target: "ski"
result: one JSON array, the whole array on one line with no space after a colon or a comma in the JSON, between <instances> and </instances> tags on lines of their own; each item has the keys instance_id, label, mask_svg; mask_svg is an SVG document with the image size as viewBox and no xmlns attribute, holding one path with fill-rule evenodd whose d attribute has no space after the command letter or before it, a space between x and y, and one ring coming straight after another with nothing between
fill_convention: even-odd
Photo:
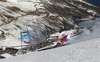
<instances>
[{"instance_id":1,"label":"ski","mask_svg":"<svg viewBox=\"0 0 100 62\"><path fill-rule=\"evenodd\" d=\"M71 44L69 43L61 45L60 45L56 47L52 46L48 46L44 48L39 49L36 51L41 51L45 50L52 49L64 46L69 45Z\"/></svg>"}]
</instances>

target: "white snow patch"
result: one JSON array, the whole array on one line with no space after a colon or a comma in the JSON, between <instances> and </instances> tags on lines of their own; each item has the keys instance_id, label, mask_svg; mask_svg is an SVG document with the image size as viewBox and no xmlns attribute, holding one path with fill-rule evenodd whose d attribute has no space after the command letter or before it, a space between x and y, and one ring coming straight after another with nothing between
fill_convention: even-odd
<instances>
[{"instance_id":1,"label":"white snow patch","mask_svg":"<svg viewBox=\"0 0 100 62\"><path fill-rule=\"evenodd\" d=\"M2 34L2 31L0 31L0 34Z\"/></svg>"},{"instance_id":2,"label":"white snow patch","mask_svg":"<svg viewBox=\"0 0 100 62\"><path fill-rule=\"evenodd\" d=\"M7 0L8 2L13 3L17 3L19 1L15 0Z\"/></svg>"},{"instance_id":3,"label":"white snow patch","mask_svg":"<svg viewBox=\"0 0 100 62\"><path fill-rule=\"evenodd\" d=\"M95 11L91 10L87 10L87 12L92 13L93 13L94 16L96 13Z\"/></svg>"},{"instance_id":4,"label":"white snow patch","mask_svg":"<svg viewBox=\"0 0 100 62\"><path fill-rule=\"evenodd\" d=\"M0 62L12 62L10 61L15 62L99 62L100 60L100 49L99 49L95 47L100 45L100 42L97 40L100 40L100 38L96 39L89 40L75 44L67 45L68 46L59 47L54 49L50 49L45 51L30 53L25 55L21 55L14 57L10 57L6 59L0 60Z\"/></svg>"},{"instance_id":5,"label":"white snow patch","mask_svg":"<svg viewBox=\"0 0 100 62\"><path fill-rule=\"evenodd\" d=\"M24 11L36 11L36 9L35 6L34 8L35 4L31 2L19 2L18 5L19 8Z\"/></svg>"}]
</instances>

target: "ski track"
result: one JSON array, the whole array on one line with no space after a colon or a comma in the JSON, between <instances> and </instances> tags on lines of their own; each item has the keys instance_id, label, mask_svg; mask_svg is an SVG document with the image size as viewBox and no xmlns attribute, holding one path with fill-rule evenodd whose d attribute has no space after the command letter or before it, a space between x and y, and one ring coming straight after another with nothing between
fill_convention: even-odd
<instances>
[{"instance_id":1,"label":"ski track","mask_svg":"<svg viewBox=\"0 0 100 62\"><path fill-rule=\"evenodd\" d=\"M0 62L100 62L100 36L98 30L93 30L95 31L91 32L89 30L85 30L87 31L83 31L85 32L81 34L72 38L70 41L71 44L66 46L58 47L59 48L50 49L42 51L36 52L31 52L24 55L21 55L13 57L8 57L5 59L0 60ZM98 21L95 23L96 24L92 26L92 29L98 28L99 29L98 27L100 22ZM100 18L98 19L95 20L100 20Z\"/></svg>"},{"instance_id":2,"label":"ski track","mask_svg":"<svg viewBox=\"0 0 100 62\"><path fill-rule=\"evenodd\" d=\"M96 24L92 26L92 29L94 29L98 28L99 29L97 30L95 30L91 32L88 30L85 31L84 29L84 33L81 34L72 38L70 41L71 44L66 46L58 47L59 48L50 49L42 51L36 52L31 52L24 55L21 55L13 57L8 57L5 59L0 60L0 62L100 62L100 35L99 35L100 33L97 31L100 29L97 27L99 27L100 23L99 25L100 22L98 21L95 23ZM98 19L95 20L99 20L100 20L100 18Z\"/></svg>"},{"instance_id":3,"label":"ski track","mask_svg":"<svg viewBox=\"0 0 100 62\"><path fill-rule=\"evenodd\" d=\"M38 52L31 52L27 54L23 55L21 55L13 57L8 58L1 60L0 61L1 62L12 62L10 61L15 62L99 62L100 60L100 48L97 46L100 46L100 40L99 42L100 38L97 39L94 39L82 42L69 45L60 47L53 49L46 50Z\"/></svg>"},{"instance_id":4,"label":"ski track","mask_svg":"<svg viewBox=\"0 0 100 62\"><path fill-rule=\"evenodd\" d=\"M100 62L100 32L99 34L100 27L99 29L100 23L100 18L97 19L92 21L87 21L82 23L81 26L85 29L83 29L85 32L77 36L73 37L70 41L71 44L66 46L58 47L59 48L50 49L42 51L36 52L32 52L22 55L14 56L14 57L7 54L3 55L8 58L4 59L0 59L0 62ZM30 11L34 11L37 9L33 7L36 5L30 3L28 4L24 3L26 2L21 2L25 5L22 5L20 2L19 5L16 4L17 0L6 0L13 3L23 10L27 11L26 12L31 10L29 9L33 9ZM21 40L20 39L18 40L13 37L12 41L13 39L13 43L12 42L11 44L9 40L12 40L10 39L9 38L12 38L10 37L9 36L8 39L7 39L5 40L9 42L6 43L2 42L3 45L13 45L14 42L15 43L17 44L15 45L19 45L21 43L19 42L20 43L16 42ZM94 28L94 30L95 31L91 32L88 30L86 29L90 27L91 25L93 30ZM7 27L9 28L13 26L14 27L13 25L8 25L6 25L6 29ZM21 20L23 19L24 21L26 18L26 21L28 16L25 16L27 17L22 17L24 18L20 19ZM32 6L30 5L34 6L30 8L31 7L25 7L28 6ZM17 16L20 14L15 14L17 15L13 15L13 16ZM37 19L35 18L40 18L35 16L34 18ZM37 0L34 0L34 2L37 2ZM39 5L38 8L42 6L40 5ZM30 17L29 15L30 18L34 16L32 16ZM18 35L19 37L19 34L15 34ZM19 24L19 22L16 23ZM14 23L16 22L11 22ZM79 0L81 1L83 0ZM28 19L29 21L29 18ZM21 21L20 22L21 24Z\"/></svg>"}]
</instances>

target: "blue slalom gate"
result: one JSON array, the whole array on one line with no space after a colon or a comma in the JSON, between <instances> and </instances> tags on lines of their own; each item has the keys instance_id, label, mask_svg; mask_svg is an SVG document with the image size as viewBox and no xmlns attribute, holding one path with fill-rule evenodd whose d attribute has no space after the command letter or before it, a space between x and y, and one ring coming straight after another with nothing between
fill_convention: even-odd
<instances>
[{"instance_id":1,"label":"blue slalom gate","mask_svg":"<svg viewBox=\"0 0 100 62\"><path fill-rule=\"evenodd\" d=\"M22 40L26 39L30 39L31 45L34 52L34 49L31 37L30 36L27 26L26 27L27 30L26 31L22 31L20 26L20 30L21 42L21 53L23 53L23 51Z\"/></svg>"}]
</instances>

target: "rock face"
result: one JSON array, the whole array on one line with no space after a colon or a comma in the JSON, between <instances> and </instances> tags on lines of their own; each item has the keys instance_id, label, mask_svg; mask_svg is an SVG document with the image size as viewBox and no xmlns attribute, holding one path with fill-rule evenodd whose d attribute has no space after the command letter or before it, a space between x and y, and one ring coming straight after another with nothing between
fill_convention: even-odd
<instances>
[{"instance_id":1,"label":"rock face","mask_svg":"<svg viewBox=\"0 0 100 62\"><path fill-rule=\"evenodd\" d=\"M0 1L4 2L7 2L7 0L0 0Z\"/></svg>"},{"instance_id":2,"label":"rock face","mask_svg":"<svg viewBox=\"0 0 100 62\"><path fill-rule=\"evenodd\" d=\"M15 3L9 2L11 0L8 0L8 2L3 2L3 1L4 0L0 1L0 29L5 32L6 39L7 37L8 39L7 41L10 41L14 42L11 40L16 39L16 41L20 41L20 28L19 30L20 26L21 26L23 30L26 30L25 27L27 25L29 29L29 31L31 35L33 42L36 42L40 40L44 40L51 34L56 32L60 30L68 30L76 28L78 28L77 24L80 20L81 18L87 20L89 20L95 18L95 17L100 15L100 8L97 7L93 5L88 3L84 0L33 0L35 1L31 0L17 0L17 2ZM12 39L9 39L10 37ZM3 40L5 41L7 40Z\"/></svg>"},{"instance_id":3,"label":"rock face","mask_svg":"<svg viewBox=\"0 0 100 62\"><path fill-rule=\"evenodd\" d=\"M0 40L4 40L5 39L5 35L3 34L5 34L1 29L0 31Z\"/></svg>"}]
</instances>

